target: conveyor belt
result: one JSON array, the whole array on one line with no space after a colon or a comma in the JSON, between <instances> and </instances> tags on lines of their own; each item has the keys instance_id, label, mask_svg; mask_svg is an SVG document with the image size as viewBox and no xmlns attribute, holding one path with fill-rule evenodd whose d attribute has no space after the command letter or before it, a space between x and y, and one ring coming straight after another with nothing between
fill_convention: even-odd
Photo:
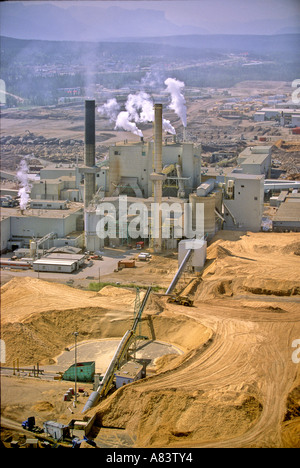
<instances>
[{"instance_id":1,"label":"conveyor belt","mask_svg":"<svg viewBox=\"0 0 300 468\"><path fill-rule=\"evenodd\" d=\"M166 295L171 294L180 278L184 270L184 268L190 258L193 251L193 249L189 249L191 250L188 250L182 262L173 279L169 287L166 292Z\"/></svg>"},{"instance_id":2,"label":"conveyor belt","mask_svg":"<svg viewBox=\"0 0 300 468\"><path fill-rule=\"evenodd\" d=\"M134 339L137 327L150 295L152 287L149 287L144 297L141 305L131 330L128 330L123 337L108 367L101 383L96 391L92 392L82 412L84 412L96 405L100 399L106 396L111 387L112 382L114 378L115 371L118 369L122 362L124 357L128 350L133 339Z\"/></svg>"}]
</instances>

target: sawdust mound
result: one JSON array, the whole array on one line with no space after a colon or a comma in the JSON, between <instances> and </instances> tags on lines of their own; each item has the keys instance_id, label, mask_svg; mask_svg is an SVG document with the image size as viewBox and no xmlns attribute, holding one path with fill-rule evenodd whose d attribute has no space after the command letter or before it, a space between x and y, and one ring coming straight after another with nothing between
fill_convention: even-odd
<instances>
[{"instance_id":1,"label":"sawdust mound","mask_svg":"<svg viewBox=\"0 0 300 468\"><path fill-rule=\"evenodd\" d=\"M63 285L30 278L15 278L1 288L1 320L2 336L6 344L6 360L8 365L18 358L21 364L53 363L52 357L57 355L73 342L73 333L75 329L80 331L81 339L116 338L121 337L132 322L136 292L132 290L109 287L104 288L98 293L79 290Z\"/></svg>"},{"instance_id":2,"label":"sawdust mound","mask_svg":"<svg viewBox=\"0 0 300 468\"><path fill-rule=\"evenodd\" d=\"M290 448L300 448L300 379L298 378L296 383L289 393L287 398L286 411L285 417L282 426L281 430L281 434L285 447Z\"/></svg>"},{"instance_id":3,"label":"sawdust mound","mask_svg":"<svg viewBox=\"0 0 300 468\"><path fill-rule=\"evenodd\" d=\"M144 384L144 391L140 390L138 385L128 387L117 392L109 402L103 403L97 415L98 423L126 429L137 436L137 445L141 447L173 447L196 446L193 444L216 442L225 438L238 436L249 430L258 419L262 411L262 406L258 398L246 389L232 388L225 394L214 392L206 392L201 390L184 391L174 388L169 388L162 390L151 390L151 381L146 389Z\"/></svg>"},{"instance_id":4,"label":"sawdust mound","mask_svg":"<svg viewBox=\"0 0 300 468\"><path fill-rule=\"evenodd\" d=\"M293 233L281 235L266 234L240 233L237 240L237 233L232 234L234 238L230 239L230 233L226 233L223 240L218 233L215 240L208 248L207 253L208 265L202 277L202 282L197 294L199 300L204 300L242 295L281 296L289 297L300 295L299 264L296 256L300 248L299 235Z\"/></svg>"},{"instance_id":5,"label":"sawdust mound","mask_svg":"<svg viewBox=\"0 0 300 468\"><path fill-rule=\"evenodd\" d=\"M14 360L19 359L21 364L54 364L54 358L74 341L73 333L75 329L79 331L81 340L88 340L108 338L120 338L132 325L136 296L136 290L109 286L96 293L79 290L67 286L30 278L12 280L1 288L2 302L2 336L6 344L6 363L11 366ZM204 339L209 338L209 330L201 324L183 316L161 315L164 309L163 301L159 296L152 294L145 310L142 323L142 332L146 336L178 345L181 349L188 350L202 341L199 336L203 334ZM140 291L141 302L146 291Z\"/></svg>"}]
</instances>

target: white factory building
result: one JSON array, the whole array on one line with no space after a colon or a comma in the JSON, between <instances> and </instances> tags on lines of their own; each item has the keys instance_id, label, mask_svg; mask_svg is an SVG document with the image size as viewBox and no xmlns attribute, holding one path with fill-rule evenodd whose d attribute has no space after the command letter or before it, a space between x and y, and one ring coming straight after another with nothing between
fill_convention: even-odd
<instances>
[{"instance_id":1,"label":"white factory building","mask_svg":"<svg viewBox=\"0 0 300 468\"><path fill-rule=\"evenodd\" d=\"M257 232L261 230L261 225L264 207L264 175L257 175L241 174L231 173L224 182L224 195L223 199L224 213L224 218L225 222L223 227L225 229Z\"/></svg>"},{"instance_id":2,"label":"white factory building","mask_svg":"<svg viewBox=\"0 0 300 468\"><path fill-rule=\"evenodd\" d=\"M40 171L40 176L39 180L33 181L31 191L31 199L36 201L39 200L63 200L75 202L83 202L83 185L81 182L81 176L79 173L78 166L72 165L61 165L50 165Z\"/></svg>"},{"instance_id":3,"label":"white factory building","mask_svg":"<svg viewBox=\"0 0 300 468\"><path fill-rule=\"evenodd\" d=\"M14 250L25 247L28 249L33 238L37 240L47 237L46 248L69 246L83 248L84 239L83 232L83 212L81 204L73 204L66 210L57 210L49 209L45 210L37 209L30 209L26 210L22 213L18 208L1 208L1 252L7 250Z\"/></svg>"},{"instance_id":4,"label":"white factory building","mask_svg":"<svg viewBox=\"0 0 300 468\"><path fill-rule=\"evenodd\" d=\"M239 155L237 161L238 166L239 166L244 174L260 175L264 175L266 178L270 178L271 174L272 160L271 146L252 146L244 149Z\"/></svg>"},{"instance_id":5,"label":"white factory building","mask_svg":"<svg viewBox=\"0 0 300 468\"><path fill-rule=\"evenodd\" d=\"M211 239L219 229L228 229L260 231L263 212L264 179L269 176L271 165L271 146L255 146L247 148L239 155L237 169L231 173L201 182L201 146L188 141L178 142L174 136L162 137L162 104L155 104L155 112L161 119L155 119L153 138L148 142L142 138L134 143L126 141L111 146L106 160L96 164L95 155L95 101L86 101L85 154L83 165L60 165L48 166L40 171L40 179L33 182L30 203L25 211L15 207L2 209L1 230L1 250L29 247L31 240L47 240L47 248L68 246L93 251L101 250L104 246L131 245L141 239L158 251L177 247L180 240L193 237ZM136 215L133 210L137 202L143 204L148 231L141 231L137 237L132 237L129 228ZM159 242L154 234L155 222L152 205L158 202L168 206L163 217L159 216ZM115 218L116 230L105 235L99 236L99 222L105 220L108 225L111 218ZM126 197L126 216L120 217L120 197ZM103 203L108 203L113 212L99 210L99 205L103 208ZM177 226L189 226L190 232L183 230L180 236ZM197 232L199 225L198 212L203 215L200 228ZM75 269L74 263L62 268ZM102 225L102 235L106 229L105 221ZM164 235L168 230L169 236Z\"/></svg>"},{"instance_id":6,"label":"white factory building","mask_svg":"<svg viewBox=\"0 0 300 468\"><path fill-rule=\"evenodd\" d=\"M266 107L255 113L254 112L253 119L256 122L261 122L271 120L278 120L281 125L290 125L294 127L299 126L300 118L300 109L288 108L278 108Z\"/></svg>"},{"instance_id":7,"label":"white factory building","mask_svg":"<svg viewBox=\"0 0 300 468\"><path fill-rule=\"evenodd\" d=\"M110 147L109 152L109 159L103 171L99 173L100 180L99 185L105 186L105 194L108 196L113 196L121 194L146 198L151 197L153 192L153 183L150 176L153 171L154 163L154 141L146 142L142 139L137 143L130 143L126 142ZM163 195L169 196L177 196L180 189L181 191L179 195L182 199L187 196L200 185L201 165L201 147L188 142L178 143L175 141L168 142L167 139L162 146L162 172L166 176L163 185ZM105 181L101 178L106 174Z\"/></svg>"}]
</instances>

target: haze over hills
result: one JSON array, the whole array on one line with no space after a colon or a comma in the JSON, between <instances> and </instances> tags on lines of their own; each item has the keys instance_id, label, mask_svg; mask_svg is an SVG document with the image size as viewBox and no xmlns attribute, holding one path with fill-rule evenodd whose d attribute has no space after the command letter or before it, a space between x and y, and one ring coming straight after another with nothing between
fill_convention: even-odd
<instances>
[{"instance_id":1,"label":"haze over hills","mask_svg":"<svg viewBox=\"0 0 300 468\"><path fill-rule=\"evenodd\" d=\"M63 8L49 2L40 3L36 2L1 2L1 35L24 39L94 41L109 41L120 38L130 38L161 36L211 34L262 34L293 33L300 32L300 14L290 18L262 18L254 21L245 14L245 18L239 21L228 18L226 21L222 11L216 10L216 24L206 21L207 26L203 27L186 24L179 26L167 18L165 12L160 9L160 2L157 2L157 9L146 9L143 4L147 6L148 2L136 2L138 8L131 10L118 6L98 7L96 1L94 6L84 4L89 2L70 2L70 6ZM199 24L204 20L200 9L199 18ZM230 12L230 5L228 4L227 17ZM203 8L203 17L205 13Z\"/></svg>"},{"instance_id":2,"label":"haze over hills","mask_svg":"<svg viewBox=\"0 0 300 468\"><path fill-rule=\"evenodd\" d=\"M188 26L182 27L176 25L166 19L164 12L157 10L149 10L138 7L134 12L118 7L110 7L105 10L94 7L86 7L79 3L71 8L63 9L51 4L39 5L26 5L17 2L13 4L7 3L1 7L2 12L1 29L3 35L22 39L96 41L130 36L134 37L160 35L191 34L197 34L208 33L207 29Z\"/></svg>"}]
</instances>

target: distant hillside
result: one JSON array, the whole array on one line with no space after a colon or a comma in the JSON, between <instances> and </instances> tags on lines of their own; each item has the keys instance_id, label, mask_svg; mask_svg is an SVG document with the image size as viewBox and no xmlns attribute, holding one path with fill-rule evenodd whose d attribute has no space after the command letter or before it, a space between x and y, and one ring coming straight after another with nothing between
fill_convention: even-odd
<instances>
[{"instance_id":1,"label":"distant hillside","mask_svg":"<svg viewBox=\"0 0 300 468\"><path fill-rule=\"evenodd\" d=\"M158 48L158 43L146 42L125 41L117 42L90 42L68 41L56 41L26 40L0 36L1 46L1 64L3 65L14 62L16 60L31 65L35 64L54 63L59 60L63 60L65 64L77 64L86 63L88 59L92 56L97 60L112 58L118 60L128 60L132 59L136 60L141 57L152 57L161 58L166 57L174 60L183 58L187 60L192 59L199 59L208 57L215 58L221 57L221 52L191 47L188 45L182 45L162 43Z\"/></svg>"},{"instance_id":2,"label":"distant hillside","mask_svg":"<svg viewBox=\"0 0 300 468\"><path fill-rule=\"evenodd\" d=\"M295 55L299 58L300 33L297 34L260 35L226 35L222 34L218 35L192 35L178 36L178 35L166 37L161 36L148 38L138 38L138 42L148 42L197 49L203 49L216 50L224 52L248 52L261 54L281 52ZM133 42L136 39L132 38Z\"/></svg>"},{"instance_id":3,"label":"distant hillside","mask_svg":"<svg viewBox=\"0 0 300 468\"><path fill-rule=\"evenodd\" d=\"M1 37L1 77L6 83L7 105L15 105L14 94L34 105L56 104L59 96L59 88L79 87L84 94L87 85L98 84L110 89L118 89L137 85L150 73L159 75L160 82L157 86L163 87L164 79L171 76L184 82L186 86L199 87L230 87L239 82L247 80L266 81L291 81L300 76L299 52L297 46L300 39L300 35L289 35L268 36L200 35L147 38L138 41L133 38L128 42L123 41L105 42L55 41L27 40Z\"/></svg>"}]
</instances>

